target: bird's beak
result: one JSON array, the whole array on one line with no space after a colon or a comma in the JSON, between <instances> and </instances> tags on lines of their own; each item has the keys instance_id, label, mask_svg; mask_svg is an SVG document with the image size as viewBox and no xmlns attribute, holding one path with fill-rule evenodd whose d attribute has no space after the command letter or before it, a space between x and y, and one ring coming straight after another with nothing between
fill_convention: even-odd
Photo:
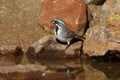
<instances>
[{"instance_id":1,"label":"bird's beak","mask_svg":"<svg viewBox=\"0 0 120 80\"><path fill-rule=\"evenodd\" d=\"M55 20L50 21L54 24L55 24Z\"/></svg>"}]
</instances>

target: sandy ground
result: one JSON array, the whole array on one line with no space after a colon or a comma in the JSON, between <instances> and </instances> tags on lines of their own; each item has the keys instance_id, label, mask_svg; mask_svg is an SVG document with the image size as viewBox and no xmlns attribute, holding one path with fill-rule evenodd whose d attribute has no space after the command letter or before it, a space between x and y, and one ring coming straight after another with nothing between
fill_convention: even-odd
<instances>
[{"instance_id":1,"label":"sandy ground","mask_svg":"<svg viewBox=\"0 0 120 80\"><path fill-rule=\"evenodd\" d=\"M36 41L47 34L40 26L39 24L39 20L40 8L41 0L0 0L0 45L9 44L18 44L22 46L24 50L28 49L28 48L31 44L32 43Z\"/></svg>"}]
</instances>

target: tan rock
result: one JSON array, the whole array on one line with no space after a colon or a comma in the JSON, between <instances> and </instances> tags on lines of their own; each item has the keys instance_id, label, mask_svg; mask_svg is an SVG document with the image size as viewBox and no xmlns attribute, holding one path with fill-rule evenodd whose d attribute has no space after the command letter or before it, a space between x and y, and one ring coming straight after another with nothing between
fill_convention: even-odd
<instances>
[{"instance_id":1,"label":"tan rock","mask_svg":"<svg viewBox=\"0 0 120 80\"><path fill-rule=\"evenodd\" d=\"M21 46L17 45L1 45L0 48L0 54L5 55L23 55L23 52Z\"/></svg>"},{"instance_id":2,"label":"tan rock","mask_svg":"<svg viewBox=\"0 0 120 80\"><path fill-rule=\"evenodd\" d=\"M120 51L120 44L111 39L111 37L110 37L108 32L107 32L106 28L103 27L103 28L99 26L100 27L97 26L95 27L89 28L86 34L86 39L84 43L84 48L83 48L85 53L89 54L91 56L98 56L106 54L108 51L109 50L115 50Z\"/></svg>"},{"instance_id":3,"label":"tan rock","mask_svg":"<svg viewBox=\"0 0 120 80\"><path fill-rule=\"evenodd\" d=\"M107 20L108 20L110 15L115 15L113 16L118 15L120 16L120 9L119 4L120 6L120 0L113 0L109 1L111 0L106 0L106 1L102 7L101 13L100 17L101 16L100 18L101 24L106 24ZM120 18L118 17L117 17L118 19ZM111 5L112 5L112 6L111 7ZM111 19L112 19L112 18L111 17Z\"/></svg>"},{"instance_id":4,"label":"tan rock","mask_svg":"<svg viewBox=\"0 0 120 80\"><path fill-rule=\"evenodd\" d=\"M40 18L40 23L45 30L49 32L53 32L52 31L54 27L51 22L51 20L56 19L60 19L64 21L68 28L69 28L75 32L80 32L84 27L86 23L86 17L87 19L86 15L90 16L89 17L90 20L91 14L89 9L87 9L86 3L85 5L84 0L44 0L44 3L43 1L42 6ZM85 13L88 12L88 14Z\"/></svg>"},{"instance_id":5,"label":"tan rock","mask_svg":"<svg viewBox=\"0 0 120 80\"><path fill-rule=\"evenodd\" d=\"M51 36L46 36L37 41L32 44L29 48L26 53L27 56L32 58L47 59L63 59L74 58L78 58L80 53L80 42L76 42L72 44L71 45L65 52L64 50L67 46L67 44L62 44L56 41L55 37Z\"/></svg>"},{"instance_id":6,"label":"tan rock","mask_svg":"<svg viewBox=\"0 0 120 80\"><path fill-rule=\"evenodd\" d=\"M30 57L35 58L37 57L35 56L39 53L53 41L53 37L51 36L46 36L41 39L35 42L31 45L30 46L26 52L25 54Z\"/></svg>"},{"instance_id":7,"label":"tan rock","mask_svg":"<svg viewBox=\"0 0 120 80\"><path fill-rule=\"evenodd\" d=\"M108 31L112 39L113 39L118 42L120 42L120 15L109 15L107 19L107 27L108 25L107 30Z\"/></svg>"},{"instance_id":8,"label":"tan rock","mask_svg":"<svg viewBox=\"0 0 120 80\"><path fill-rule=\"evenodd\" d=\"M100 20L101 20L101 24L105 23L106 27L107 25L107 30L109 33L112 39L113 39L120 42L120 34L119 36L120 32L120 9L119 4L120 6L120 0L112 1L114 0L111 1L107 0L103 6L102 7L102 12Z\"/></svg>"}]
</instances>

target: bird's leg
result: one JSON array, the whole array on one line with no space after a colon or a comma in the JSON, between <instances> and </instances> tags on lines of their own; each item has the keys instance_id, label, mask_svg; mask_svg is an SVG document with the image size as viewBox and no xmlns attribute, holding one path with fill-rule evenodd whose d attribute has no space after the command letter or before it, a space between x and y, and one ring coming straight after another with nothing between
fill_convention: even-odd
<instances>
[{"instance_id":1,"label":"bird's leg","mask_svg":"<svg viewBox=\"0 0 120 80\"><path fill-rule=\"evenodd\" d=\"M63 50L65 51L69 48L70 44L70 41L68 41L67 44L68 44L66 48Z\"/></svg>"},{"instance_id":2,"label":"bird's leg","mask_svg":"<svg viewBox=\"0 0 120 80\"><path fill-rule=\"evenodd\" d=\"M85 41L82 40L80 48L80 55L84 54L83 53L83 42Z\"/></svg>"},{"instance_id":3,"label":"bird's leg","mask_svg":"<svg viewBox=\"0 0 120 80\"><path fill-rule=\"evenodd\" d=\"M69 47L71 45L66 45L68 46L63 50L66 51Z\"/></svg>"}]
</instances>

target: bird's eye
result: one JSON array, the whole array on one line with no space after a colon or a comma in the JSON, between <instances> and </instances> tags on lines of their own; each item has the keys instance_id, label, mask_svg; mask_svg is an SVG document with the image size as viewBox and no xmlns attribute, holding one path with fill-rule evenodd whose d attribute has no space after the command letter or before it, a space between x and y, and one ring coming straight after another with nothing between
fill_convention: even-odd
<instances>
[{"instance_id":1,"label":"bird's eye","mask_svg":"<svg viewBox=\"0 0 120 80\"><path fill-rule=\"evenodd\" d=\"M56 21L54 22L57 24L60 22Z\"/></svg>"}]
</instances>

